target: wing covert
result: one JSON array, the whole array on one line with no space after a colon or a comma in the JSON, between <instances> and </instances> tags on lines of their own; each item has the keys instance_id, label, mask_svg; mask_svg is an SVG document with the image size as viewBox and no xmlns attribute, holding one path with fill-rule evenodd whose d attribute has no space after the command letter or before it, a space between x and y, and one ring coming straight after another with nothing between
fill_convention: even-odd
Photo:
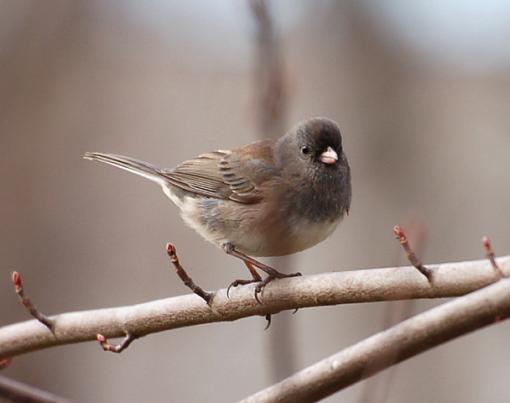
<instances>
[{"instance_id":1,"label":"wing covert","mask_svg":"<svg viewBox=\"0 0 510 403\"><path fill-rule=\"evenodd\" d=\"M254 203L262 199L261 190L256 186L263 181L257 166L246 162L252 159L251 152L246 154L239 150L229 151L224 149L200 155L194 159L185 161L173 169L169 170L163 170L162 173L172 185L189 192L209 197L221 199L228 199L242 203ZM250 149L254 147L264 147L266 143L256 143L249 146ZM268 163L263 157L258 163L263 165ZM264 157L268 154L269 150L263 150Z\"/></svg>"}]
</instances>

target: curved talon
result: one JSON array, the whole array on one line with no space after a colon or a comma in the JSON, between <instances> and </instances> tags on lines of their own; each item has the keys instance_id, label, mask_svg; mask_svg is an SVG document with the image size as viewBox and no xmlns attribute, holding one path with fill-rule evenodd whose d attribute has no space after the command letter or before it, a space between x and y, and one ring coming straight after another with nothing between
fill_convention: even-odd
<instances>
[{"instance_id":1,"label":"curved talon","mask_svg":"<svg viewBox=\"0 0 510 403\"><path fill-rule=\"evenodd\" d=\"M235 281L231 282L227 288L226 294L228 299L229 299L229 294L231 287L237 287L239 284L238 280L233 280Z\"/></svg>"},{"instance_id":2,"label":"curved talon","mask_svg":"<svg viewBox=\"0 0 510 403\"><path fill-rule=\"evenodd\" d=\"M263 289L263 286L260 284L258 284L255 288L254 292L254 296L256 300L259 304L262 304L261 300L259 299L258 294L261 294Z\"/></svg>"},{"instance_id":3,"label":"curved talon","mask_svg":"<svg viewBox=\"0 0 510 403\"><path fill-rule=\"evenodd\" d=\"M267 322L266 327L263 329L266 330L270 327L271 323L271 314L267 314L266 313L265 318Z\"/></svg>"},{"instance_id":4,"label":"curved talon","mask_svg":"<svg viewBox=\"0 0 510 403\"><path fill-rule=\"evenodd\" d=\"M227 288L227 298L229 298L229 292L231 288L232 287L236 287L240 285L244 285L253 283L261 281L257 279L246 280L238 279L230 283L230 284Z\"/></svg>"}]
</instances>

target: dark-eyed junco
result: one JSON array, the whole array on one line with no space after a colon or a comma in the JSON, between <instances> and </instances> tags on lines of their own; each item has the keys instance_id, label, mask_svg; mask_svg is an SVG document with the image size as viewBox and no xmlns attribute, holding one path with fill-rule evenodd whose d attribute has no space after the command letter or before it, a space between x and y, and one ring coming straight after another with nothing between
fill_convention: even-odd
<instances>
[{"instance_id":1,"label":"dark-eyed junco","mask_svg":"<svg viewBox=\"0 0 510 403\"><path fill-rule=\"evenodd\" d=\"M165 193L179 208L184 221L207 240L222 248L225 252L244 260L254 279L234 281L230 286L258 282L255 292L256 296L266 284L274 279L298 275L281 273L250 256L279 256L295 253L311 247L327 238L349 210L351 199L351 183L350 168L342 147L342 138L338 126L334 121L324 118L313 118L300 123L276 141L260 141L232 150L220 150L200 155L194 159L185 161L173 169L158 168L148 163L131 158L113 154L85 153L84 158L103 162L142 176L160 185ZM266 279L262 280L255 267L267 273Z\"/></svg>"}]
</instances>

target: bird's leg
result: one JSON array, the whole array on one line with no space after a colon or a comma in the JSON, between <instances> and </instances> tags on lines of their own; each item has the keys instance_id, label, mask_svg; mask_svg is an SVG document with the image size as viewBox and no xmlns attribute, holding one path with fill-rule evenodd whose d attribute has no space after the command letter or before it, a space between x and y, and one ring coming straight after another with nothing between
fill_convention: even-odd
<instances>
[{"instance_id":1,"label":"bird's leg","mask_svg":"<svg viewBox=\"0 0 510 403\"><path fill-rule=\"evenodd\" d=\"M256 300L260 303L258 296L263 290L266 285L275 279L279 278L283 278L301 276L301 273L292 273L288 274L279 272L273 268L258 261L243 253L236 250L234 246L230 242L223 245L224 251L228 254L232 256L236 257L244 261L247 266L252 274L253 276L253 267L248 266L248 263L256 267L265 272L268 276L263 280L259 281L255 289L255 296ZM241 283L237 283L236 285L243 284ZM259 278L261 277L257 274ZM251 283L252 281L248 281Z\"/></svg>"},{"instance_id":2,"label":"bird's leg","mask_svg":"<svg viewBox=\"0 0 510 403\"><path fill-rule=\"evenodd\" d=\"M288 274L280 272L269 266L264 264L241 252L235 249L235 246L230 243L223 244L224 251L228 254L232 256L236 257L242 260L247 264L249 263L254 266L260 269L266 273L274 278L283 278L290 277L301 276L301 273L294 273ZM252 272L251 268L249 272Z\"/></svg>"},{"instance_id":3,"label":"bird's leg","mask_svg":"<svg viewBox=\"0 0 510 403\"><path fill-rule=\"evenodd\" d=\"M252 263L251 263L247 261L243 261L250 272L252 276L254 281L261 281L262 279L261 277L256 270Z\"/></svg>"}]
</instances>

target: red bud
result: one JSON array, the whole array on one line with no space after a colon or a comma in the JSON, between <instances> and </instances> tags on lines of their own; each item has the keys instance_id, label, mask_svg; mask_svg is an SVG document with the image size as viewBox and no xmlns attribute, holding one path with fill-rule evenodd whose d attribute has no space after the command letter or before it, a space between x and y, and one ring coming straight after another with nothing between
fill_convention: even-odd
<instances>
[{"instance_id":1,"label":"red bud","mask_svg":"<svg viewBox=\"0 0 510 403\"><path fill-rule=\"evenodd\" d=\"M172 243L167 243L166 248L168 254L170 255L174 255L175 253L175 249L174 245L170 244Z\"/></svg>"},{"instance_id":2,"label":"red bud","mask_svg":"<svg viewBox=\"0 0 510 403\"><path fill-rule=\"evenodd\" d=\"M15 287L17 293L22 287L22 280L21 276L17 271L13 271L11 277L11 281Z\"/></svg>"},{"instance_id":3,"label":"red bud","mask_svg":"<svg viewBox=\"0 0 510 403\"><path fill-rule=\"evenodd\" d=\"M393 230L396 237L398 239L402 242L403 242L407 239L406 238L404 231L401 228L401 227L397 225L395 226L394 226Z\"/></svg>"}]
</instances>

